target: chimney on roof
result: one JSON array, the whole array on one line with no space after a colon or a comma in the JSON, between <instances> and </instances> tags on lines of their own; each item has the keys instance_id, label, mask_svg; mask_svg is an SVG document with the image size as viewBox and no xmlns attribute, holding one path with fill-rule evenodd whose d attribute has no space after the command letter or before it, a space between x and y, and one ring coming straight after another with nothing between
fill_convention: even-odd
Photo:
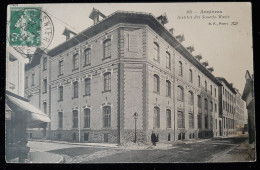
<instances>
[{"instance_id":1,"label":"chimney on roof","mask_svg":"<svg viewBox=\"0 0 260 170\"><path fill-rule=\"evenodd\" d=\"M157 16L157 20L159 20L159 22L163 25L167 24L168 23L168 19L166 13L163 14L158 17Z\"/></svg>"},{"instance_id":2,"label":"chimney on roof","mask_svg":"<svg viewBox=\"0 0 260 170\"><path fill-rule=\"evenodd\" d=\"M179 35L175 37L180 43L184 41L185 41L184 35L182 34L180 35Z\"/></svg>"},{"instance_id":3,"label":"chimney on roof","mask_svg":"<svg viewBox=\"0 0 260 170\"><path fill-rule=\"evenodd\" d=\"M174 30L174 28L170 28L172 29L169 29L169 31L173 36Z\"/></svg>"},{"instance_id":4,"label":"chimney on roof","mask_svg":"<svg viewBox=\"0 0 260 170\"><path fill-rule=\"evenodd\" d=\"M191 53L194 51L194 47L192 46L188 46L186 49Z\"/></svg>"},{"instance_id":5,"label":"chimney on roof","mask_svg":"<svg viewBox=\"0 0 260 170\"><path fill-rule=\"evenodd\" d=\"M198 54L200 55L196 55L195 57L199 62L202 58L202 55Z\"/></svg>"},{"instance_id":6,"label":"chimney on roof","mask_svg":"<svg viewBox=\"0 0 260 170\"><path fill-rule=\"evenodd\" d=\"M211 67L207 69L212 73L214 70L214 69L215 68Z\"/></svg>"},{"instance_id":7,"label":"chimney on roof","mask_svg":"<svg viewBox=\"0 0 260 170\"><path fill-rule=\"evenodd\" d=\"M72 33L74 35L72 36L77 35L76 33L65 27L64 31L63 31L62 35L66 36L66 40L70 39Z\"/></svg>"},{"instance_id":8,"label":"chimney on roof","mask_svg":"<svg viewBox=\"0 0 260 170\"><path fill-rule=\"evenodd\" d=\"M93 24L97 24L95 23L99 22L100 18L98 17L102 17L102 19L107 17L106 16L98 10L94 8L93 9L91 13L90 12L89 18L93 20Z\"/></svg>"},{"instance_id":9,"label":"chimney on roof","mask_svg":"<svg viewBox=\"0 0 260 170\"><path fill-rule=\"evenodd\" d=\"M206 67L207 65L208 67L208 61L204 61L206 62L202 62L201 64Z\"/></svg>"},{"instance_id":10,"label":"chimney on roof","mask_svg":"<svg viewBox=\"0 0 260 170\"><path fill-rule=\"evenodd\" d=\"M230 83L230 84L233 89L233 83Z\"/></svg>"}]
</instances>

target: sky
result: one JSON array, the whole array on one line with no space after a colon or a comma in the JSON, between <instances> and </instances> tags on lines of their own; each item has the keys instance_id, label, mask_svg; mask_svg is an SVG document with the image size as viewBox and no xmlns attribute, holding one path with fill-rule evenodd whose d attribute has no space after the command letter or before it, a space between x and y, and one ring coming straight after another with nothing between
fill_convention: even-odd
<instances>
[{"instance_id":1,"label":"sky","mask_svg":"<svg viewBox=\"0 0 260 170\"><path fill-rule=\"evenodd\" d=\"M246 70L249 70L252 75L253 71L252 33L251 7L250 3L137 3L121 3L123 4L106 3L100 4L91 3L87 4L37 4L33 6L41 6L44 11L49 15L54 25L54 37L48 49L51 49L65 41L65 37L62 33L65 27L70 29L77 33L91 26L94 22L88 17L94 7L99 10L105 15L107 16L118 10L125 11L131 11L151 13L156 17L166 12L168 19L168 23L164 25L167 29L174 28L174 37L180 34L184 34L185 40L182 44L186 47L192 45L195 50L192 55L202 54L202 61L208 61L210 67L214 67L213 75L217 77L224 77L229 83L233 83L234 87L236 87L242 95L245 83L245 76ZM199 16L201 18L195 18L195 16ZM211 18L215 16L217 18Z\"/></svg>"}]
</instances>

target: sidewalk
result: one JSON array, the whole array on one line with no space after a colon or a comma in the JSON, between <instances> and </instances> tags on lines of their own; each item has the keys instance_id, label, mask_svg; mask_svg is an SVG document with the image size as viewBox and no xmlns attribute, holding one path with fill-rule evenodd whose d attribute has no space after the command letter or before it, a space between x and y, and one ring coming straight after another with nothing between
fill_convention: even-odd
<instances>
[{"instance_id":1,"label":"sidewalk","mask_svg":"<svg viewBox=\"0 0 260 170\"><path fill-rule=\"evenodd\" d=\"M41 142L54 143L65 144L74 145L87 146L91 146L104 147L117 148L121 146L116 145L118 144L112 143L86 143L80 142L82 143L75 143L64 141L56 141L52 140L40 139L34 139L29 141Z\"/></svg>"},{"instance_id":2,"label":"sidewalk","mask_svg":"<svg viewBox=\"0 0 260 170\"><path fill-rule=\"evenodd\" d=\"M248 162L253 161L250 157L252 153L251 152L252 149L251 148L247 142L243 142L242 144L236 145L231 148L227 150L225 150L216 155L215 155L209 160L206 162Z\"/></svg>"}]
</instances>

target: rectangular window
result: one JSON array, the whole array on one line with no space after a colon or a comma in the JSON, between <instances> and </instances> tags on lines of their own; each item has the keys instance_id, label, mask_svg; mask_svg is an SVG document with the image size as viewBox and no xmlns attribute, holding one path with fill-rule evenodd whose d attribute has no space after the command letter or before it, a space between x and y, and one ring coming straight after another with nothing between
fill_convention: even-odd
<instances>
[{"instance_id":1,"label":"rectangular window","mask_svg":"<svg viewBox=\"0 0 260 170\"><path fill-rule=\"evenodd\" d=\"M43 70L46 70L47 68L47 57L44 57L43 60Z\"/></svg>"},{"instance_id":2,"label":"rectangular window","mask_svg":"<svg viewBox=\"0 0 260 170\"><path fill-rule=\"evenodd\" d=\"M84 109L84 128L90 128L90 110L91 109L88 108Z\"/></svg>"},{"instance_id":3,"label":"rectangular window","mask_svg":"<svg viewBox=\"0 0 260 170\"><path fill-rule=\"evenodd\" d=\"M107 143L108 141L108 134L104 134L104 142Z\"/></svg>"},{"instance_id":4,"label":"rectangular window","mask_svg":"<svg viewBox=\"0 0 260 170\"><path fill-rule=\"evenodd\" d=\"M208 110L208 103L207 99L203 100L206 102L204 102L205 104L205 110Z\"/></svg>"},{"instance_id":5,"label":"rectangular window","mask_svg":"<svg viewBox=\"0 0 260 170\"><path fill-rule=\"evenodd\" d=\"M166 83L166 96L170 97L171 95L171 84L169 80L167 80Z\"/></svg>"},{"instance_id":6,"label":"rectangular window","mask_svg":"<svg viewBox=\"0 0 260 170\"><path fill-rule=\"evenodd\" d=\"M105 73L104 76L104 91L110 91L111 89L111 73L109 72L110 73Z\"/></svg>"},{"instance_id":7,"label":"rectangular window","mask_svg":"<svg viewBox=\"0 0 260 170\"><path fill-rule=\"evenodd\" d=\"M30 85L34 86L35 84L35 74L32 74L32 84Z\"/></svg>"},{"instance_id":8,"label":"rectangular window","mask_svg":"<svg viewBox=\"0 0 260 170\"><path fill-rule=\"evenodd\" d=\"M189 82L193 82L193 74L191 68L189 71Z\"/></svg>"},{"instance_id":9,"label":"rectangular window","mask_svg":"<svg viewBox=\"0 0 260 170\"><path fill-rule=\"evenodd\" d=\"M78 128L78 111L77 110L73 110L73 126L71 127L75 128Z\"/></svg>"},{"instance_id":10,"label":"rectangular window","mask_svg":"<svg viewBox=\"0 0 260 170\"><path fill-rule=\"evenodd\" d=\"M61 130L63 127L63 113L62 112L58 112L58 126Z\"/></svg>"},{"instance_id":11,"label":"rectangular window","mask_svg":"<svg viewBox=\"0 0 260 170\"><path fill-rule=\"evenodd\" d=\"M208 117L209 116L205 115L205 129L209 128L208 127Z\"/></svg>"},{"instance_id":12,"label":"rectangular window","mask_svg":"<svg viewBox=\"0 0 260 170\"><path fill-rule=\"evenodd\" d=\"M201 85L200 75L199 77L198 75L198 87L202 86Z\"/></svg>"},{"instance_id":13,"label":"rectangular window","mask_svg":"<svg viewBox=\"0 0 260 170\"><path fill-rule=\"evenodd\" d=\"M201 124L202 126L201 121L201 114L198 114L197 119L198 117L198 128L201 128Z\"/></svg>"},{"instance_id":14,"label":"rectangular window","mask_svg":"<svg viewBox=\"0 0 260 170\"><path fill-rule=\"evenodd\" d=\"M89 96L90 94L91 83L90 85L91 81L90 78L86 78L88 79L85 79L85 95Z\"/></svg>"},{"instance_id":15,"label":"rectangular window","mask_svg":"<svg viewBox=\"0 0 260 170\"><path fill-rule=\"evenodd\" d=\"M166 112L166 118L167 124L167 128L171 128L171 110L167 109Z\"/></svg>"},{"instance_id":16,"label":"rectangular window","mask_svg":"<svg viewBox=\"0 0 260 170\"><path fill-rule=\"evenodd\" d=\"M154 126L152 127L156 128L160 128L160 111L158 107L154 107L154 123L153 121Z\"/></svg>"},{"instance_id":17,"label":"rectangular window","mask_svg":"<svg viewBox=\"0 0 260 170\"><path fill-rule=\"evenodd\" d=\"M86 51L85 49L85 61L84 65L86 66L91 64L91 49L87 49Z\"/></svg>"},{"instance_id":18,"label":"rectangular window","mask_svg":"<svg viewBox=\"0 0 260 170\"><path fill-rule=\"evenodd\" d=\"M63 101L63 86L59 86L59 101Z\"/></svg>"},{"instance_id":19,"label":"rectangular window","mask_svg":"<svg viewBox=\"0 0 260 170\"><path fill-rule=\"evenodd\" d=\"M45 101L43 104L43 111L46 115L47 113L47 103Z\"/></svg>"},{"instance_id":20,"label":"rectangular window","mask_svg":"<svg viewBox=\"0 0 260 170\"><path fill-rule=\"evenodd\" d=\"M108 40L104 41L104 60L106 58L110 58L111 56L111 40L110 39L106 39Z\"/></svg>"},{"instance_id":21,"label":"rectangular window","mask_svg":"<svg viewBox=\"0 0 260 170\"><path fill-rule=\"evenodd\" d=\"M169 53L167 51L166 54L166 68L170 69L171 67L170 62L171 64L171 58Z\"/></svg>"},{"instance_id":22,"label":"rectangular window","mask_svg":"<svg viewBox=\"0 0 260 170\"><path fill-rule=\"evenodd\" d=\"M210 120L210 128L213 129L213 119L211 115Z\"/></svg>"},{"instance_id":23,"label":"rectangular window","mask_svg":"<svg viewBox=\"0 0 260 170\"><path fill-rule=\"evenodd\" d=\"M89 141L89 133L84 133L84 141Z\"/></svg>"},{"instance_id":24,"label":"rectangular window","mask_svg":"<svg viewBox=\"0 0 260 170\"><path fill-rule=\"evenodd\" d=\"M79 68L79 54L78 53L74 55L73 56L73 70L75 70Z\"/></svg>"},{"instance_id":25,"label":"rectangular window","mask_svg":"<svg viewBox=\"0 0 260 170\"><path fill-rule=\"evenodd\" d=\"M215 119L215 127L217 130L217 119Z\"/></svg>"},{"instance_id":26,"label":"rectangular window","mask_svg":"<svg viewBox=\"0 0 260 170\"><path fill-rule=\"evenodd\" d=\"M184 101L183 89L181 87L177 87L177 100L180 101Z\"/></svg>"},{"instance_id":27,"label":"rectangular window","mask_svg":"<svg viewBox=\"0 0 260 170\"><path fill-rule=\"evenodd\" d=\"M202 106L201 96L198 96L198 107L201 108Z\"/></svg>"},{"instance_id":28,"label":"rectangular window","mask_svg":"<svg viewBox=\"0 0 260 170\"><path fill-rule=\"evenodd\" d=\"M214 90L215 96L216 98L216 87Z\"/></svg>"},{"instance_id":29,"label":"rectangular window","mask_svg":"<svg viewBox=\"0 0 260 170\"><path fill-rule=\"evenodd\" d=\"M73 85L73 98L78 98L78 82L74 82Z\"/></svg>"},{"instance_id":30,"label":"rectangular window","mask_svg":"<svg viewBox=\"0 0 260 170\"><path fill-rule=\"evenodd\" d=\"M189 114L189 128L194 128L194 114L190 113Z\"/></svg>"},{"instance_id":31,"label":"rectangular window","mask_svg":"<svg viewBox=\"0 0 260 170\"><path fill-rule=\"evenodd\" d=\"M217 104L215 104L215 112L217 112Z\"/></svg>"},{"instance_id":32,"label":"rectangular window","mask_svg":"<svg viewBox=\"0 0 260 170\"><path fill-rule=\"evenodd\" d=\"M103 113L104 121L103 126L104 124L104 128L109 128L111 125L111 107L109 106L104 106L103 109Z\"/></svg>"},{"instance_id":33,"label":"rectangular window","mask_svg":"<svg viewBox=\"0 0 260 170\"><path fill-rule=\"evenodd\" d=\"M184 128L184 117L183 112L179 111L178 112L178 128Z\"/></svg>"},{"instance_id":34,"label":"rectangular window","mask_svg":"<svg viewBox=\"0 0 260 170\"><path fill-rule=\"evenodd\" d=\"M43 82L43 92L46 93L47 91L47 79L44 79Z\"/></svg>"},{"instance_id":35,"label":"rectangular window","mask_svg":"<svg viewBox=\"0 0 260 170\"><path fill-rule=\"evenodd\" d=\"M160 89L160 83L159 76L155 74L154 77L154 92L155 92L159 93Z\"/></svg>"},{"instance_id":36,"label":"rectangular window","mask_svg":"<svg viewBox=\"0 0 260 170\"><path fill-rule=\"evenodd\" d=\"M155 42L154 41L153 48L153 58L154 60L159 61L159 45Z\"/></svg>"},{"instance_id":37,"label":"rectangular window","mask_svg":"<svg viewBox=\"0 0 260 170\"><path fill-rule=\"evenodd\" d=\"M59 61L59 68L58 66L59 70L59 75L62 75L63 73L64 68L63 67L63 61Z\"/></svg>"}]
</instances>

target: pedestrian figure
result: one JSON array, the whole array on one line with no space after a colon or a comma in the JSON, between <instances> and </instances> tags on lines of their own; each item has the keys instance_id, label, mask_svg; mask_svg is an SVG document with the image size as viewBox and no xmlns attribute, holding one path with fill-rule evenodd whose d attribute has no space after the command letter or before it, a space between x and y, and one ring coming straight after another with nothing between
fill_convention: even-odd
<instances>
[{"instance_id":1,"label":"pedestrian figure","mask_svg":"<svg viewBox=\"0 0 260 170\"><path fill-rule=\"evenodd\" d=\"M154 146L156 146L156 139L157 139L155 134L153 130L151 136L151 140Z\"/></svg>"}]
</instances>

